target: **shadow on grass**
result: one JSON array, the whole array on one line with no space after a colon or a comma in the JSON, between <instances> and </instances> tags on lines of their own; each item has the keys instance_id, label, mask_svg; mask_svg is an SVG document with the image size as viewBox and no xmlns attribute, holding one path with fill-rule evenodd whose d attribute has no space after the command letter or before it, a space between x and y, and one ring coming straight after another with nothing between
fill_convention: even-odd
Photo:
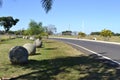
<instances>
[{"instance_id":1,"label":"shadow on grass","mask_svg":"<svg viewBox=\"0 0 120 80\"><path fill-rule=\"evenodd\" d=\"M56 50L57 48L58 47L55 47L51 48L46 48L43 50Z\"/></svg>"},{"instance_id":2,"label":"shadow on grass","mask_svg":"<svg viewBox=\"0 0 120 80\"><path fill-rule=\"evenodd\" d=\"M42 53L37 53L29 55L30 56L42 55L40 54Z\"/></svg>"},{"instance_id":3,"label":"shadow on grass","mask_svg":"<svg viewBox=\"0 0 120 80\"><path fill-rule=\"evenodd\" d=\"M56 42L52 41L44 41L44 43L52 43L52 44Z\"/></svg>"},{"instance_id":4,"label":"shadow on grass","mask_svg":"<svg viewBox=\"0 0 120 80\"><path fill-rule=\"evenodd\" d=\"M115 71L108 71L114 67L110 67L93 59L88 56L81 56L77 57L70 57L60 58L44 60L36 61L38 60L29 60L29 63L26 65L20 67L23 67L25 69L30 69L35 71L33 72L22 75L19 76L14 78L11 78L11 80L59 80L56 76L60 74L65 74L64 77L60 77L63 78L60 80L69 80L67 79L72 80L113 80L117 79L119 80L120 78L119 74L116 74ZM78 75L77 79L73 79L75 78L73 77L77 74L75 72L74 74L70 72L74 70L78 72L77 76ZM72 77L73 76L72 78L65 78L67 77L71 77L66 75L69 74L71 74ZM87 74L86 76L80 77L81 73L83 76L83 74Z\"/></svg>"}]
</instances>

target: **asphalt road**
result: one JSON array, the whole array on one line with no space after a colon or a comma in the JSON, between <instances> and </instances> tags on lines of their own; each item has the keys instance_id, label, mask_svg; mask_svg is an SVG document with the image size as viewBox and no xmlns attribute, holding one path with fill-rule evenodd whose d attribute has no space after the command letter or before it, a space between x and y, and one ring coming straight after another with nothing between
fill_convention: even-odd
<instances>
[{"instance_id":1,"label":"asphalt road","mask_svg":"<svg viewBox=\"0 0 120 80\"><path fill-rule=\"evenodd\" d=\"M71 39L57 38L53 38L51 39L58 40L63 41L63 42L71 44L73 47L79 50L84 52L85 53L89 54L93 53L97 53L104 56L116 61L120 63L120 45L116 44L108 43L103 42L105 43L93 41L80 40L76 39Z\"/></svg>"}]
</instances>

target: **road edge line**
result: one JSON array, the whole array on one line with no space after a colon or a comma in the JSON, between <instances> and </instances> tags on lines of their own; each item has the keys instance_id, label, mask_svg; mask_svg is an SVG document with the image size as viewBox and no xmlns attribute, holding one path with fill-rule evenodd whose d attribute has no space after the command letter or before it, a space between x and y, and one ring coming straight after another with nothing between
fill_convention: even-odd
<instances>
[{"instance_id":1,"label":"road edge line","mask_svg":"<svg viewBox=\"0 0 120 80\"><path fill-rule=\"evenodd\" d=\"M82 46L80 46L76 44L68 42L66 42L66 43L76 46L85 50L92 53L102 57L113 62L118 64L120 67L120 62L114 60L108 57L102 55L96 52L86 48Z\"/></svg>"}]
</instances>

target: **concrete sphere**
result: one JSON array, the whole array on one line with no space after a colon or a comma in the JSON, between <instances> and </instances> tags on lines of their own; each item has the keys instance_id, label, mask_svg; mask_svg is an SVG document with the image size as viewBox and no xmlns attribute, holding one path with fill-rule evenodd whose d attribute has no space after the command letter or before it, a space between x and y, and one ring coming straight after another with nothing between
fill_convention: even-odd
<instances>
[{"instance_id":1,"label":"concrete sphere","mask_svg":"<svg viewBox=\"0 0 120 80\"><path fill-rule=\"evenodd\" d=\"M29 62L28 61L28 52L24 47L20 46L16 46L12 48L11 49L9 53L9 58L11 62L11 63L16 64L21 64Z\"/></svg>"},{"instance_id":2,"label":"concrete sphere","mask_svg":"<svg viewBox=\"0 0 120 80\"><path fill-rule=\"evenodd\" d=\"M25 36L23 36L23 39L25 39Z\"/></svg>"},{"instance_id":3,"label":"concrete sphere","mask_svg":"<svg viewBox=\"0 0 120 80\"><path fill-rule=\"evenodd\" d=\"M29 55L37 54L36 53L36 46L35 45L30 43L27 43L22 46L27 49Z\"/></svg>"},{"instance_id":4,"label":"concrete sphere","mask_svg":"<svg viewBox=\"0 0 120 80\"><path fill-rule=\"evenodd\" d=\"M28 39L33 40L35 40L35 38L36 37L32 36Z\"/></svg>"}]
</instances>

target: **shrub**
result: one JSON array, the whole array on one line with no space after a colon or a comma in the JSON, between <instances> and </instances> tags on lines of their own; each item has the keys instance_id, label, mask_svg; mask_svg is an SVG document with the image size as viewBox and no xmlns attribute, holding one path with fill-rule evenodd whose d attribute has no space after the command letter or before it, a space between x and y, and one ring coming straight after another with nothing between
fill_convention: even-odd
<instances>
[{"instance_id":1,"label":"shrub","mask_svg":"<svg viewBox=\"0 0 120 80\"><path fill-rule=\"evenodd\" d=\"M35 36L36 39L40 39L41 41L42 37L40 34Z\"/></svg>"},{"instance_id":2,"label":"shrub","mask_svg":"<svg viewBox=\"0 0 120 80\"><path fill-rule=\"evenodd\" d=\"M32 36L28 39L33 40L35 40L35 38L36 37Z\"/></svg>"},{"instance_id":3,"label":"shrub","mask_svg":"<svg viewBox=\"0 0 120 80\"><path fill-rule=\"evenodd\" d=\"M79 32L78 35L79 38L85 37L87 35L85 33L81 32Z\"/></svg>"}]
</instances>

